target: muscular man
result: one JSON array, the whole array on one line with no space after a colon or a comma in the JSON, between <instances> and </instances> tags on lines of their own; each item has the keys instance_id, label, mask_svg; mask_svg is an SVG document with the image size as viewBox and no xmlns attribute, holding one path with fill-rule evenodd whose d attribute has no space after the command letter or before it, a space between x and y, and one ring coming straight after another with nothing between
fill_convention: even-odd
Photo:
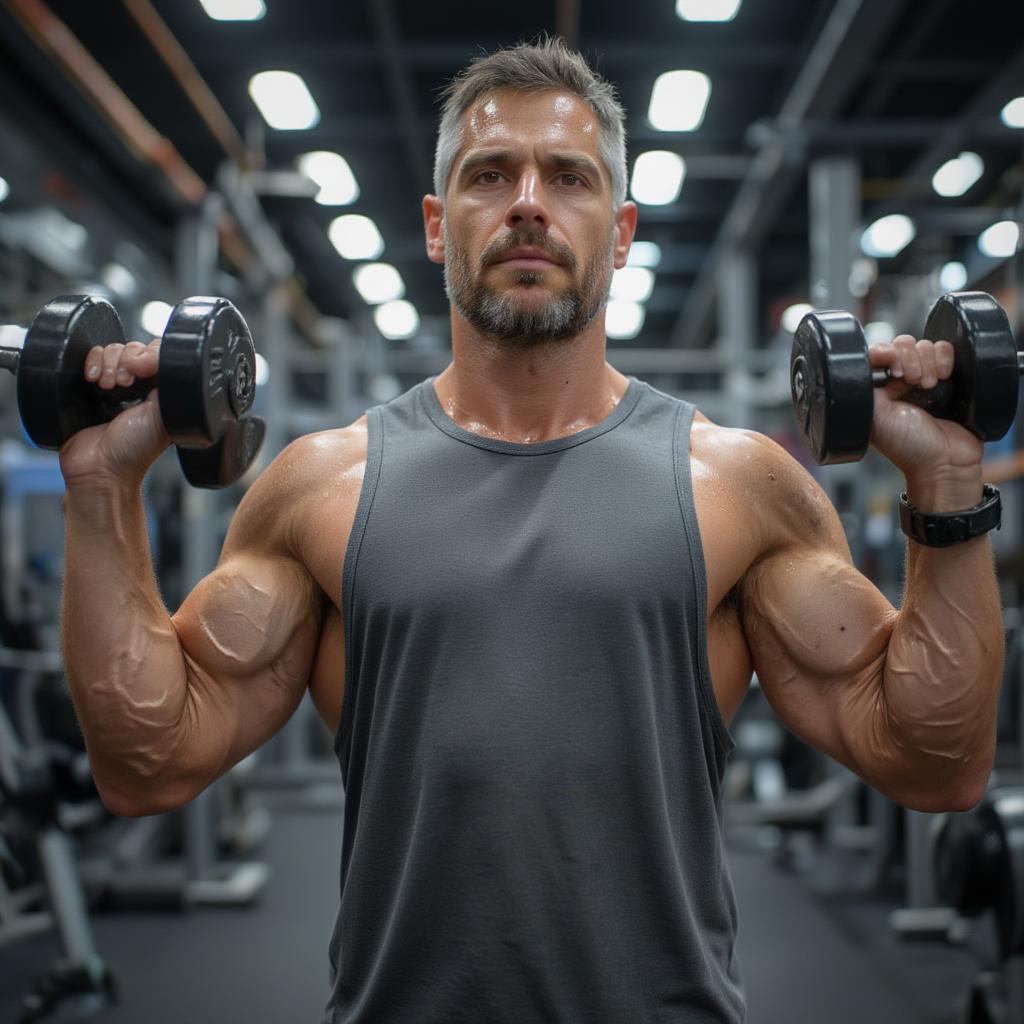
<instances>
[{"instance_id":1,"label":"muscular man","mask_svg":"<svg viewBox=\"0 0 1024 1024\"><path fill-rule=\"evenodd\" d=\"M627 200L623 115L610 86L559 43L516 47L476 60L448 90L436 152L435 193L422 201L428 258L445 267L454 359L444 371L345 427L301 438L280 454L239 503L219 563L172 617L162 605L150 570L140 480L167 443L151 400L73 438L64 449L67 539L64 647L68 674L101 797L115 814L146 815L179 807L276 733L309 690L335 741L346 790L340 910L330 952L334 986L324 1022L572 1024L740 1022L745 1011L734 949L736 913L721 840L721 780L732 742L727 726L756 669L766 695L787 727L901 805L925 811L968 809L980 799L992 766L1003 629L990 545L983 536L944 549L909 543L906 591L898 612L853 566L837 515L814 480L777 445L753 431L727 429L607 363L603 315L612 270L625 264L638 213ZM972 508L982 499L981 444L964 429L897 400L901 391L951 375L951 345L903 336L870 356L904 378L876 396L873 444L905 473L910 503L929 513ZM86 373L105 387L156 372L155 350L132 345L93 350Z\"/></svg>"}]
</instances>

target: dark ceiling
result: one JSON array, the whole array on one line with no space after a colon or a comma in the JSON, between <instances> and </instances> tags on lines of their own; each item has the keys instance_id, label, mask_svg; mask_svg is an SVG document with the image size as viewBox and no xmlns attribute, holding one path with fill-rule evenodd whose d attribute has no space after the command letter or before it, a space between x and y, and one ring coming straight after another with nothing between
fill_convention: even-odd
<instances>
[{"instance_id":1,"label":"dark ceiling","mask_svg":"<svg viewBox=\"0 0 1024 1024\"><path fill-rule=\"evenodd\" d=\"M386 242L385 259L397 266L422 317L446 316L440 271L424 257L419 198L429 189L439 89L476 53L561 28L617 87L627 112L631 156L647 148L672 149L688 158L688 175L680 200L668 207L641 207L639 238L657 241L664 251L642 336L645 347L707 344L713 335L715 259L727 224L742 245L759 251L761 317L764 333L782 300L805 298L808 263L806 163L819 153L857 153L862 161L865 223L878 213L911 207L925 224L914 245L889 264L894 271L919 272L938 250L955 257L973 244L980 206L1001 210L1020 199L1022 139L997 120L1002 103L1024 92L1024 4L1002 0L745 0L736 21L724 24L688 24L675 16L672 0L632 3L538 0L488 6L391 0L267 0L267 17L255 23L214 22L194 0L157 0L152 4L205 80L240 135L264 153L267 170L292 168L295 156L312 149L335 149L348 159L362 190L356 205L343 209L318 206L309 198L263 197L264 209L296 261L297 274L313 304L323 313L345 317L361 311L347 265L327 242L326 225L341 212L363 212L377 221ZM0 14L0 40L7 111L75 153L82 192L99 182L119 214L166 254L181 201L117 137L29 34L14 9L40 6L8 0ZM127 9L129 0L52 0L48 5L146 118L208 184L226 155ZM704 70L714 86L705 122L694 134L656 132L645 121L651 86L659 72L688 67ZM317 128L292 133L264 128L246 90L250 75L273 67L296 71L305 78L322 112ZM926 184L942 160L969 146L986 159L985 176L960 199L939 201ZM782 156L766 181L754 177L758 147L768 140ZM770 127L784 113L786 132L756 131ZM828 43L841 23L841 45L830 52ZM974 212L957 219L948 210L961 207Z\"/></svg>"}]
</instances>

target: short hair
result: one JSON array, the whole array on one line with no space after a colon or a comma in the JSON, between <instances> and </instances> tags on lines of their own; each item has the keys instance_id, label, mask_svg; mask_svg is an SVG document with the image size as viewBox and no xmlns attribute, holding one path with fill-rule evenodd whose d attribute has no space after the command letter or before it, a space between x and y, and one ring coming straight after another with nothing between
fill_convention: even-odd
<instances>
[{"instance_id":1,"label":"short hair","mask_svg":"<svg viewBox=\"0 0 1024 1024\"><path fill-rule=\"evenodd\" d=\"M434 161L434 191L443 201L455 159L463 142L462 117L473 103L487 93L504 88L533 92L557 89L571 92L588 104L597 116L600 127L599 148L611 180L613 198L618 205L626 199L626 171L625 113L611 84L591 69L582 55L570 49L560 37L552 37L533 43L522 43L477 57L453 79L442 92L443 104Z\"/></svg>"}]
</instances>

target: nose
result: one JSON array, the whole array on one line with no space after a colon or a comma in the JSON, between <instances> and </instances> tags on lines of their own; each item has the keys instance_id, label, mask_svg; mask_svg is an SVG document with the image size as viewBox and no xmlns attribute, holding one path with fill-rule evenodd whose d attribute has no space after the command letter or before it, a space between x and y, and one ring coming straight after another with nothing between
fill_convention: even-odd
<instances>
[{"instance_id":1,"label":"nose","mask_svg":"<svg viewBox=\"0 0 1024 1024\"><path fill-rule=\"evenodd\" d=\"M520 176L512 199L506 212L505 223L508 228L518 228L536 226L540 227L547 226L548 217L544 203L540 175L534 171L526 171Z\"/></svg>"}]
</instances>

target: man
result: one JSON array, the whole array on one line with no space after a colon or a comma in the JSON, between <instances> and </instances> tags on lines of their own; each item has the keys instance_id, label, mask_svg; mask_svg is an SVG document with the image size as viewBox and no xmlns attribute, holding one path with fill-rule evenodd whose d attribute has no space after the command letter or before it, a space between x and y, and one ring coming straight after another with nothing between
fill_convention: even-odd
<instances>
[{"instance_id":1,"label":"man","mask_svg":"<svg viewBox=\"0 0 1024 1024\"><path fill-rule=\"evenodd\" d=\"M324 1022L740 1022L745 1011L734 947L736 915L721 842L721 780L732 743L727 727L756 669L765 693L786 726L903 806L930 811L967 809L981 798L992 764L1002 652L1001 613L989 542L982 535L940 550L910 542L906 594L899 612L853 566L836 513L810 475L763 435L715 426L691 406L620 374L606 362L602 313L613 268L625 264L638 213L626 199L623 115L610 87L558 41L479 58L449 89L437 144L435 192L423 201L428 258L444 266L451 305L453 361L442 373L346 427L301 438L280 454L239 504L218 566L169 617L149 572L140 481L167 443L152 398L107 425L80 432L65 447L67 551L64 641L68 674L101 796L115 814L149 814L181 806L285 724L308 688L335 740L346 788L341 901L331 952L333 991ZM909 501L925 515L971 508L982 502L981 444L965 430L897 400L900 391L951 375L952 346L903 336L870 357L904 379L876 397L873 444L906 473ZM156 372L155 346L94 349L86 373L106 387Z\"/></svg>"}]
</instances>

